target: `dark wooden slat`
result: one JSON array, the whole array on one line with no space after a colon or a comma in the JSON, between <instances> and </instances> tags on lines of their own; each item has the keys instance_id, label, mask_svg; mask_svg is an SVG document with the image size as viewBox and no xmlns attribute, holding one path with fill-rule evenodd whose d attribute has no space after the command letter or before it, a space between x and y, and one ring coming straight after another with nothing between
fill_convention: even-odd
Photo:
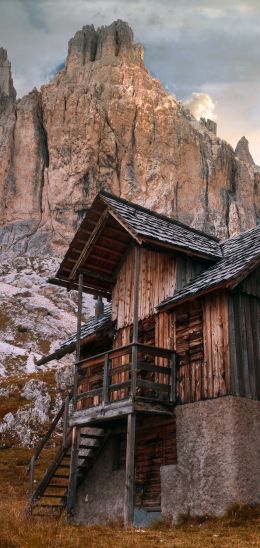
<instances>
[{"instance_id":1,"label":"dark wooden slat","mask_svg":"<svg viewBox=\"0 0 260 548\"><path fill-rule=\"evenodd\" d=\"M137 370L144 370L153 372L158 373L169 375L171 374L171 369L170 367L160 366L156 366L147 362L138 362L137 365Z\"/></svg>"},{"instance_id":2,"label":"dark wooden slat","mask_svg":"<svg viewBox=\"0 0 260 548\"><path fill-rule=\"evenodd\" d=\"M82 399L89 398L93 397L97 395L101 395L103 391L103 390L102 386L101 388L93 389L87 392L77 395L77 401L81 400Z\"/></svg>"},{"instance_id":3,"label":"dark wooden slat","mask_svg":"<svg viewBox=\"0 0 260 548\"><path fill-rule=\"evenodd\" d=\"M141 379L137 379L137 386L138 386L149 389L163 391L170 393L170 386L165 384L148 381Z\"/></svg>"}]
</instances>

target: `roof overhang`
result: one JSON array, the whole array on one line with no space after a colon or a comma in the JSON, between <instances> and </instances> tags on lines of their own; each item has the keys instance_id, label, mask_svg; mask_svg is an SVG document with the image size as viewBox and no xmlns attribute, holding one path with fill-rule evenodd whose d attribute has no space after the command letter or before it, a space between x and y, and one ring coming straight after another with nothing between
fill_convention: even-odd
<instances>
[{"instance_id":1,"label":"roof overhang","mask_svg":"<svg viewBox=\"0 0 260 548\"><path fill-rule=\"evenodd\" d=\"M189 287L193 284L190 282L187 286L187 294L185 295L182 294L185 287L174 295L170 300L160 303L156 308L157 311L164 311L175 308L179 305L189 302L193 301L201 297L219 290L224 289L231 291L235 289L245 278L259 266L260 262L260 257L255 257L252 261L245 265L244 269L234 277L215 284L211 286L189 294Z\"/></svg>"}]
</instances>

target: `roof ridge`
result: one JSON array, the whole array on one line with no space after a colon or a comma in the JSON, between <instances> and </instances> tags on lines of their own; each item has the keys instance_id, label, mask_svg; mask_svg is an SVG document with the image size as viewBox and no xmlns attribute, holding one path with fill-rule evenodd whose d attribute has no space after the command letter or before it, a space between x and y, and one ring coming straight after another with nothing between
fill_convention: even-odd
<instances>
[{"instance_id":1,"label":"roof ridge","mask_svg":"<svg viewBox=\"0 0 260 548\"><path fill-rule=\"evenodd\" d=\"M164 214L159 213L153 210L149 209L134 202L130 202L130 201L103 190L96 196L102 196L114 199L117 201L144 212L157 217L165 220L173 224L181 227L191 232L212 240L216 243L220 244L220 239L215 236L191 227L188 225L170 217Z\"/></svg>"}]
</instances>

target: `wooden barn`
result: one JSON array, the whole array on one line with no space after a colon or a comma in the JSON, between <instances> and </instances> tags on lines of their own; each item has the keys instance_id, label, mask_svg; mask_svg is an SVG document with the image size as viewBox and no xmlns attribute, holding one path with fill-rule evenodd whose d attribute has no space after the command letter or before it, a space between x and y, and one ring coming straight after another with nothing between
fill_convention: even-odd
<instances>
[{"instance_id":1,"label":"wooden barn","mask_svg":"<svg viewBox=\"0 0 260 548\"><path fill-rule=\"evenodd\" d=\"M125 524L145 524L161 516L177 521L181 513L221 515L231 504L260 503L260 226L220 243L217 239L176 221L102 191L95 200L75 235L52 283L78 291L78 331L51 355L41 358L38 366L76 350L74 384L61 409L32 459L30 466L30 510L34 513L59 513L66 507L69 519L81 523L98 523L123 519ZM62 441L43 478L35 483L35 472L43 449L62 421L63 427ZM82 326L82 296L84 292L96 296L95 316Z\"/></svg>"}]
</instances>

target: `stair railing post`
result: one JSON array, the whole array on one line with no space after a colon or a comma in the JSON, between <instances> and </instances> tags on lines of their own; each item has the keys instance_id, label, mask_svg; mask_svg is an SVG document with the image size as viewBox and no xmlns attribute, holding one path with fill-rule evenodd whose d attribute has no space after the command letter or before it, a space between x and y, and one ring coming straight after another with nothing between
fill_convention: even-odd
<instances>
[{"instance_id":1,"label":"stair railing post","mask_svg":"<svg viewBox=\"0 0 260 548\"><path fill-rule=\"evenodd\" d=\"M69 414L69 396L67 396L65 400L64 410L63 417L63 448L65 448L66 447L67 439L68 424Z\"/></svg>"},{"instance_id":2,"label":"stair railing post","mask_svg":"<svg viewBox=\"0 0 260 548\"><path fill-rule=\"evenodd\" d=\"M82 308L83 285L83 273L80 272L78 282L78 303L77 322L77 326L76 349L76 361L74 373L74 378L73 399L74 409L76 409L77 401L78 378L78 363L80 360L81 335Z\"/></svg>"},{"instance_id":3,"label":"stair railing post","mask_svg":"<svg viewBox=\"0 0 260 548\"><path fill-rule=\"evenodd\" d=\"M176 401L176 353L174 352L172 352L170 360L171 375L170 394L170 401L173 403L177 402Z\"/></svg>"},{"instance_id":4,"label":"stair railing post","mask_svg":"<svg viewBox=\"0 0 260 548\"><path fill-rule=\"evenodd\" d=\"M104 367L103 386L103 399L102 404L105 405L108 403L109 403L109 384L110 368L110 364L111 360L109 360L109 356L107 352L105 355L104 363Z\"/></svg>"},{"instance_id":5,"label":"stair railing post","mask_svg":"<svg viewBox=\"0 0 260 548\"><path fill-rule=\"evenodd\" d=\"M35 465L35 455L33 455L30 462L30 469L29 486L29 495L30 499L32 499L34 490L34 483Z\"/></svg>"}]
</instances>

